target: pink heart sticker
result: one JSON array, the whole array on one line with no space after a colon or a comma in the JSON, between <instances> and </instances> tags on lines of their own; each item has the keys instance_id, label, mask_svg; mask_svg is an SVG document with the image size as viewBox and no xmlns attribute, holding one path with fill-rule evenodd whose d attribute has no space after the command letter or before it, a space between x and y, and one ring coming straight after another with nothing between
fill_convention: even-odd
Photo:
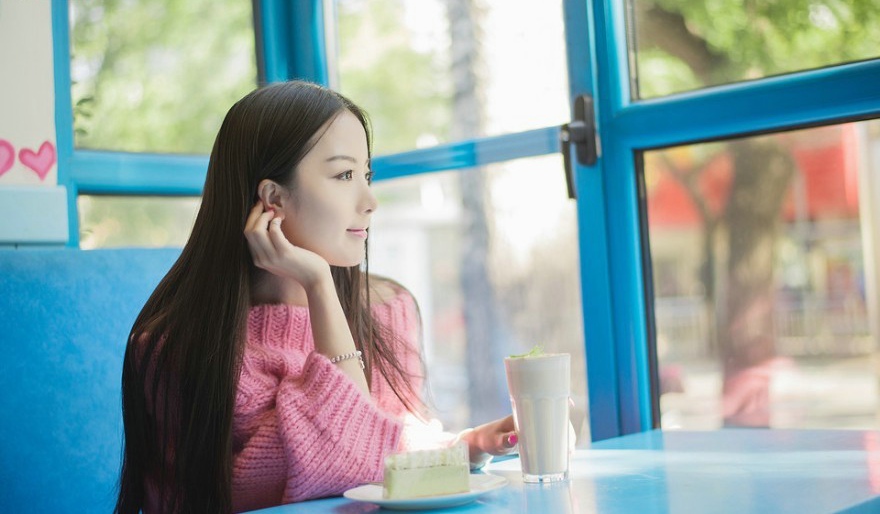
<instances>
[{"instance_id":1,"label":"pink heart sticker","mask_svg":"<svg viewBox=\"0 0 880 514\"><path fill-rule=\"evenodd\" d=\"M36 153L29 149L22 149L19 153L19 159L23 164L37 173L41 180L43 181L56 161L56 155L55 148L49 141L45 141L40 147L39 151Z\"/></svg>"},{"instance_id":2,"label":"pink heart sticker","mask_svg":"<svg viewBox=\"0 0 880 514\"><path fill-rule=\"evenodd\" d=\"M0 139L0 176L1 176L10 169L14 163L15 155L15 150L11 143L3 139Z\"/></svg>"}]
</instances>

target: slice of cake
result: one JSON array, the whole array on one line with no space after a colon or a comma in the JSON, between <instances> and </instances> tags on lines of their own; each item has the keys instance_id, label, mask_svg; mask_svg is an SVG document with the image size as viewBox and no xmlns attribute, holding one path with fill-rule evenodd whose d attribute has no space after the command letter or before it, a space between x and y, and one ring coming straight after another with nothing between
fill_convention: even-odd
<instances>
[{"instance_id":1,"label":"slice of cake","mask_svg":"<svg viewBox=\"0 0 880 514\"><path fill-rule=\"evenodd\" d=\"M389 499L399 499L425 497L469 492L469 465L468 448L466 442L460 442L450 447L433 450L423 450L393 454L386 457L384 467L383 497Z\"/></svg>"}]
</instances>

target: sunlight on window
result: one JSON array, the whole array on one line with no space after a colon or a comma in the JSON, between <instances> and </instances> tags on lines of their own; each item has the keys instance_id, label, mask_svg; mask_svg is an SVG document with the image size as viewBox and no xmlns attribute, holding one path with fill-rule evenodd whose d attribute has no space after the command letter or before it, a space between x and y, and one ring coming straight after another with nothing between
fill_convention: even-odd
<instances>
[{"instance_id":1,"label":"sunlight on window","mask_svg":"<svg viewBox=\"0 0 880 514\"><path fill-rule=\"evenodd\" d=\"M376 153L384 154L448 143L466 138L497 135L561 124L569 119L567 71L562 10L562 2L528 3L493 0L473 4L472 9L459 9L461 3L432 0L336 0L338 55L336 63L340 90L365 108L373 120Z\"/></svg>"},{"instance_id":2,"label":"sunlight on window","mask_svg":"<svg viewBox=\"0 0 880 514\"><path fill-rule=\"evenodd\" d=\"M408 287L416 296L422 312L425 356L429 364L429 382L437 415L447 427L459 429L510 412L503 369L503 356L529 351L535 344L543 344L547 350L572 354L572 393L576 406L572 415L580 443L588 443L587 391L579 283L575 204L567 200L563 174L548 173L561 167L561 158L557 156L518 160L473 171L483 173L486 180L486 243L470 244L473 221L465 206L461 172L441 173L377 183L374 187L380 204L371 224L370 271L392 277ZM469 319L465 311L473 308L477 301L494 321L483 319L488 340L471 342L482 320ZM472 266L486 266L488 289L473 289Z\"/></svg>"}]
</instances>

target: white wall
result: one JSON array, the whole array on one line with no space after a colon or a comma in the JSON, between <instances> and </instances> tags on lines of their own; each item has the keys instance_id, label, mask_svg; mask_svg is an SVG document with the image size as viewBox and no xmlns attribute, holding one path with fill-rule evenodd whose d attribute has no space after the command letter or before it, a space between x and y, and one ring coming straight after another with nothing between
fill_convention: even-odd
<instances>
[{"instance_id":1,"label":"white wall","mask_svg":"<svg viewBox=\"0 0 880 514\"><path fill-rule=\"evenodd\" d=\"M65 188L58 186L55 116L52 21L50 0L0 0L0 244L33 243L62 243L67 241L67 200Z\"/></svg>"},{"instance_id":2,"label":"white wall","mask_svg":"<svg viewBox=\"0 0 880 514\"><path fill-rule=\"evenodd\" d=\"M12 184L53 185L57 183L57 168L55 161L54 86L50 0L2 0L0 6L0 123L0 186ZM9 154L10 145L14 151L14 160Z\"/></svg>"}]
</instances>

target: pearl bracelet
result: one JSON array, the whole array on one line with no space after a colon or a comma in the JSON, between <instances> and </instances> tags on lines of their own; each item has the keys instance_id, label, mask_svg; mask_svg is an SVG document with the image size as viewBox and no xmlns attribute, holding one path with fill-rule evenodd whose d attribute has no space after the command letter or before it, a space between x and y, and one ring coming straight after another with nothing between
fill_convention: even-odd
<instances>
[{"instance_id":1,"label":"pearl bracelet","mask_svg":"<svg viewBox=\"0 0 880 514\"><path fill-rule=\"evenodd\" d=\"M347 360L354 358L358 359L361 369L365 369L365 365L364 361L362 357L362 353L360 350L356 350L356 351L336 356L330 359L330 362L334 364Z\"/></svg>"}]
</instances>

